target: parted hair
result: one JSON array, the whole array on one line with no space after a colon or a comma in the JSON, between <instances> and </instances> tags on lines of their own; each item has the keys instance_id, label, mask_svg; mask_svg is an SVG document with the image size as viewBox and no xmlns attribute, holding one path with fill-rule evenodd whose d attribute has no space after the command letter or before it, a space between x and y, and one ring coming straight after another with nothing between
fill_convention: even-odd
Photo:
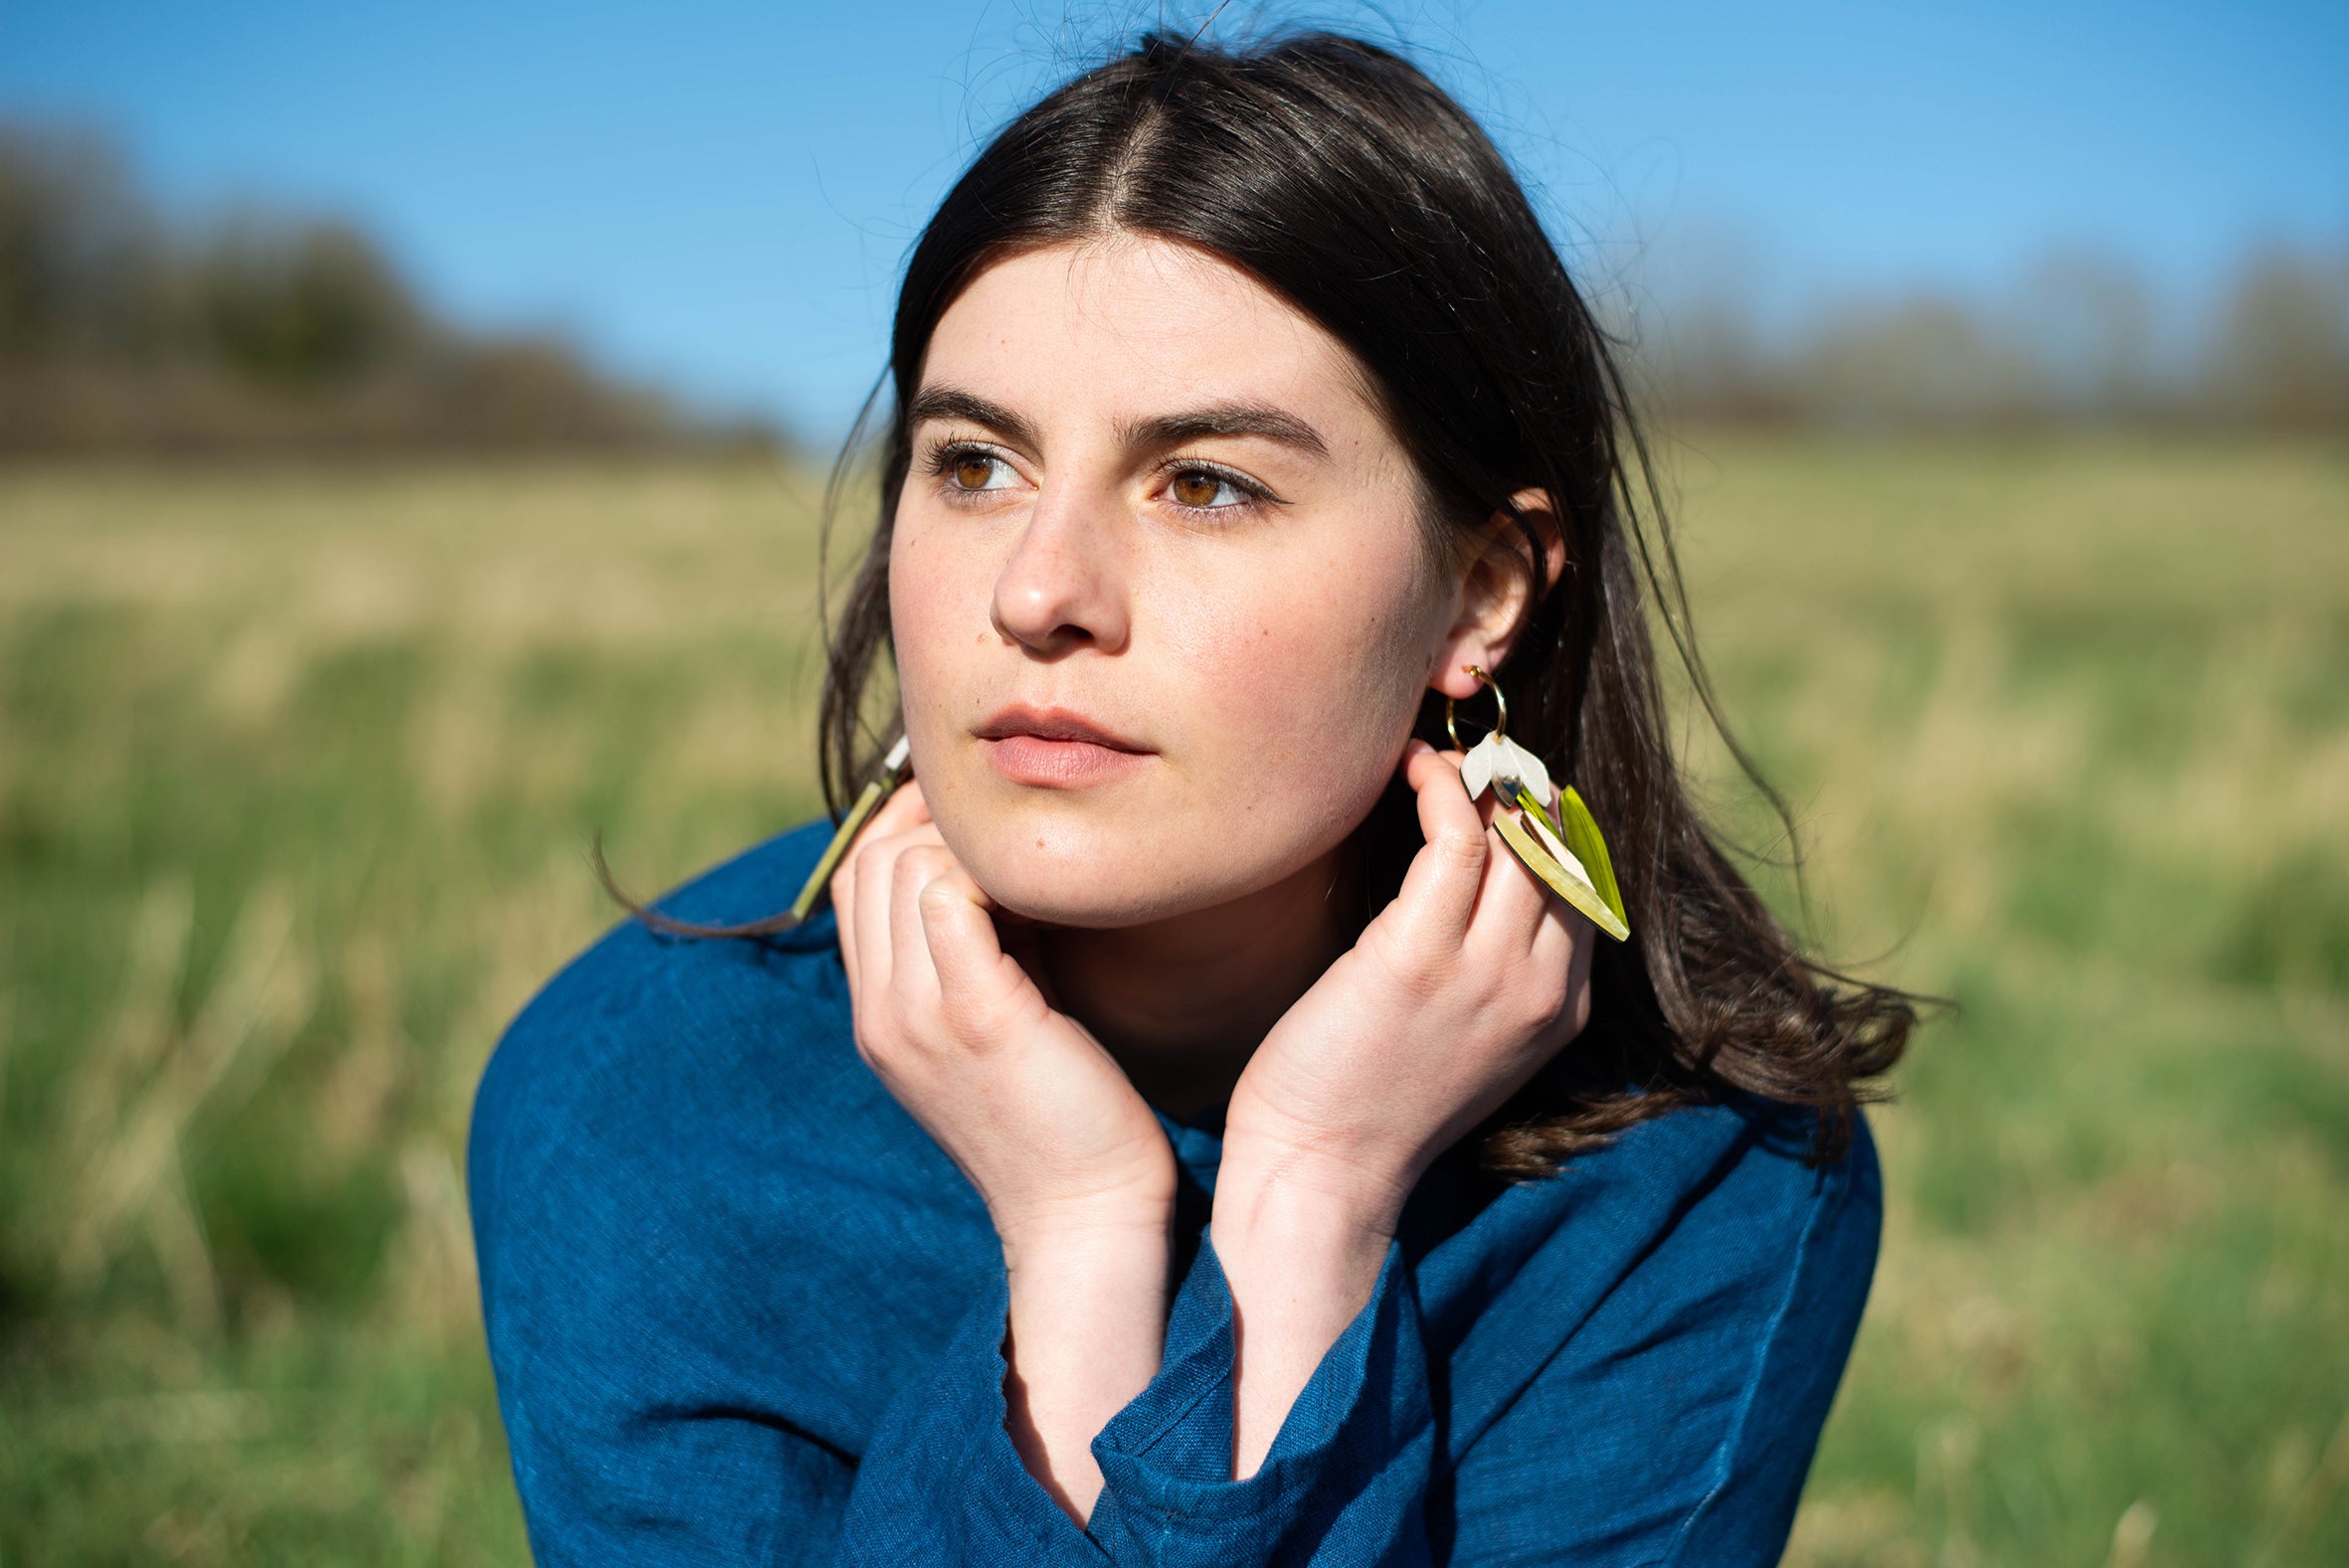
<instances>
[{"instance_id":1,"label":"parted hair","mask_svg":"<svg viewBox=\"0 0 2349 1568\"><path fill-rule=\"evenodd\" d=\"M1660 486L1616 355L1510 166L1470 113L1398 54L1352 37L1312 31L1229 48L1156 36L1053 89L994 136L943 201L914 247L896 307L889 370L843 449L826 508L826 537L857 456L879 450L879 524L827 630L819 741L824 794L836 817L901 729L881 666L890 649L888 571L892 517L910 462L908 415L933 329L962 289L991 262L1031 248L1124 235L1153 237L1211 252L1284 297L1349 347L1417 471L1430 550L1468 551L1520 490L1546 490L1564 535L1564 570L1548 582L1538 541L1521 520L1522 562L1536 595L1498 677L1516 738L1583 795L1608 838L1634 937L1598 943L1587 1029L1475 1133L1479 1162L1500 1177L1534 1177L1635 1124L1687 1104L1746 1096L1816 1109L1815 1159L1841 1155L1855 1109L1902 1052L1919 1008L1907 993L1856 979L1805 955L1739 870L1692 799L1670 740L1657 633L1686 670L1688 690L1764 797L1786 814L1728 731L1696 648ZM1408 791L1396 784L1353 837L1365 915L1391 897L1420 839ZM1444 745L1441 700L1430 692L1417 733ZM775 931L784 916L725 932Z\"/></svg>"}]
</instances>

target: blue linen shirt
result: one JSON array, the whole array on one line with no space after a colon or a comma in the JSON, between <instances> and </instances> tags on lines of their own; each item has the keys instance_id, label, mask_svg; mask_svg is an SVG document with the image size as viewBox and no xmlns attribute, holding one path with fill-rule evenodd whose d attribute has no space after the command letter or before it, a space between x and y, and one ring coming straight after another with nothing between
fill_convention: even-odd
<instances>
[{"instance_id":1,"label":"blue linen shirt","mask_svg":"<svg viewBox=\"0 0 2349 1568\"><path fill-rule=\"evenodd\" d=\"M1414 1192L1369 1301L1317 1367L1256 1476L1231 1480L1233 1305L1205 1226L1221 1146L1214 1118L1188 1126L1160 1115L1181 1171L1174 1294L1161 1370L1092 1444L1106 1483L1086 1526L1073 1523L1025 1471L1004 1430L1006 1285L998 1244L977 1192L857 1057L834 924L827 914L766 941L680 941L624 923L549 982L498 1043L474 1104L467 1167L488 1342L531 1544L541 1564L1735 1564L1775 1562L1859 1319L1877 1255L1882 1188L1866 1127L1840 1162L1808 1166L1809 1116L1761 1102L1674 1110L1536 1182L1486 1178L1462 1146L1437 1161ZM829 836L820 820L761 845L678 890L661 907L681 919L720 922L759 917L788 903Z\"/></svg>"}]
</instances>

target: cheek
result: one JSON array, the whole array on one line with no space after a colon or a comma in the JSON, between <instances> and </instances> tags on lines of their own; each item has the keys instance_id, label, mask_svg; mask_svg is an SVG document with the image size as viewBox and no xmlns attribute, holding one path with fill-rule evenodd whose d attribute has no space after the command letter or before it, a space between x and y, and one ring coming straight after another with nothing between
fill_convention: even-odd
<instances>
[{"instance_id":1,"label":"cheek","mask_svg":"<svg viewBox=\"0 0 2349 1568\"><path fill-rule=\"evenodd\" d=\"M978 648L973 643L972 628L988 630L987 605L973 602L973 583L984 585L991 580L976 564L954 560L947 540L910 519L903 519L893 533L888 561L891 639L906 720L919 743L924 730L955 705Z\"/></svg>"},{"instance_id":2,"label":"cheek","mask_svg":"<svg viewBox=\"0 0 2349 1568\"><path fill-rule=\"evenodd\" d=\"M1318 821L1320 837L1349 830L1384 787L1427 681L1432 634L1429 587L1412 559L1359 550L1351 562L1320 557L1251 573L1224 599L1221 614L1192 612L1199 638L1190 661L1200 670L1202 705L1210 722L1201 726L1202 741L1215 748L1214 763L1230 786L1281 822Z\"/></svg>"}]
</instances>

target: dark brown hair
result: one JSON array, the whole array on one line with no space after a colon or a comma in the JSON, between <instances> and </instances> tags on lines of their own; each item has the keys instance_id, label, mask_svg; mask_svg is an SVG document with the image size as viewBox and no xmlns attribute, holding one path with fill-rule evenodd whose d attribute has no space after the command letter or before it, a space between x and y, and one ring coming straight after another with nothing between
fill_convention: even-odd
<instances>
[{"instance_id":1,"label":"dark brown hair","mask_svg":"<svg viewBox=\"0 0 2349 1568\"><path fill-rule=\"evenodd\" d=\"M907 412L935 325L963 288L993 261L1040 246L1131 233L1197 247L1244 269L1320 323L1356 355L1421 477L1431 530L1458 540L1532 486L1552 497L1566 540L1563 576L1546 584L1531 529L1524 530L1536 605L1499 672L1517 738L1582 793L1608 837L1635 937L1598 945L1588 1029L1482 1130L1482 1163L1499 1175L1536 1176L1619 1131L1682 1105L1741 1093L1820 1110L1815 1155L1839 1155L1867 1081L1895 1064L1917 1017L1914 998L1835 972L1806 958L1730 860L1688 795L1670 745L1650 612L1685 668L1696 699L1771 805L1785 812L1726 730L1694 643L1659 487L1613 352L1510 168L1474 119L1412 64L1367 42L1317 31L1232 50L1157 37L1060 87L1001 130L947 196L913 251L894 319L878 527L828 637L819 744L824 794L835 816L872 773L900 723L874 677L890 645L887 573L894 505L910 464ZM1420 841L1407 793L1396 785L1356 832L1368 909L1388 898ZM870 402L836 468L826 524L874 418ZM1418 732L1442 745L1441 702L1431 694ZM782 917L717 932L751 936L790 923Z\"/></svg>"}]
</instances>

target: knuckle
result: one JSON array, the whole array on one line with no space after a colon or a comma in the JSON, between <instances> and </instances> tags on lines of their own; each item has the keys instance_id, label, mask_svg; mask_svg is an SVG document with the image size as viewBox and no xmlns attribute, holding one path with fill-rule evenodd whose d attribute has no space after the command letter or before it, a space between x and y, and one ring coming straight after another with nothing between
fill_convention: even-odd
<instances>
[{"instance_id":1,"label":"knuckle","mask_svg":"<svg viewBox=\"0 0 2349 1568\"><path fill-rule=\"evenodd\" d=\"M941 916L951 912L961 896L958 889L941 873L932 876L920 887L917 897L918 910L926 918Z\"/></svg>"},{"instance_id":2,"label":"knuckle","mask_svg":"<svg viewBox=\"0 0 2349 1568\"><path fill-rule=\"evenodd\" d=\"M1009 1035L1012 1025L1012 1014L1000 998L990 995L966 995L952 999L941 1011L941 1022L955 1044L968 1052L985 1054Z\"/></svg>"},{"instance_id":3,"label":"knuckle","mask_svg":"<svg viewBox=\"0 0 2349 1568\"><path fill-rule=\"evenodd\" d=\"M907 848L898 856L894 870L894 881L897 889L910 893L918 893L935 880L953 863L951 854L940 846L918 845Z\"/></svg>"},{"instance_id":4,"label":"knuckle","mask_svg":"<svg viewBox=\"0 0 2349 1568\"><path fill-rule=\"evenodd\" d=\"M1526 1024L1534 1030L1545 1029L1556 1023L1567 1011L1570 990L1569 975L1562 966L1543 965L1530 970L1512 990L1520 998Z\"/></svg>"},{"instance_id":5,"label":"knuckle","mask_svg":"<svg viewBox=\"0 0 2349 1568\"><path fill-rule=\"evenodd\" d=\"M1488 858L1489 846L1485 830L1481 824L1476 826L1460 823L1447 825L1438 831L1430 846L1445 863L1464 870L1481 869Z\"/></svg>"},{"instance_id":6,"label":"knuckle","mask_svg":"<svg viewBox=\"0 0 2349 1568\"><path fill-rule=\"evenodd\" d=\"M1450 977L1448 966L1421 944L1388 940L1365 946L1393 985L1410 1001L1421 1002L1432 1000L1447 986Z\"/></svg>"},{"instance_id":7,"label":"knuckle","mask_svg":"<svg viewBox=\"0 0 2349 1568\"><path fill-rule=\"evenodd\" d=\"M1561 973L1551 973L1534 989L1538 1019L1545 1024L1556 1021L1566 1012L1569 998L1566 976Z\"/></svg>"},{"instance_id":8,"label":"knuckle","mask_svg":"<svg viewBox=\"0 0 2349 1568\"><path fill-rule=\"evenodd\" d=\"M893 1053L882 1032L861 1022L852 1032L857 1055L868 1066L880 1070Z\"/></svg>"}]
</instances>

